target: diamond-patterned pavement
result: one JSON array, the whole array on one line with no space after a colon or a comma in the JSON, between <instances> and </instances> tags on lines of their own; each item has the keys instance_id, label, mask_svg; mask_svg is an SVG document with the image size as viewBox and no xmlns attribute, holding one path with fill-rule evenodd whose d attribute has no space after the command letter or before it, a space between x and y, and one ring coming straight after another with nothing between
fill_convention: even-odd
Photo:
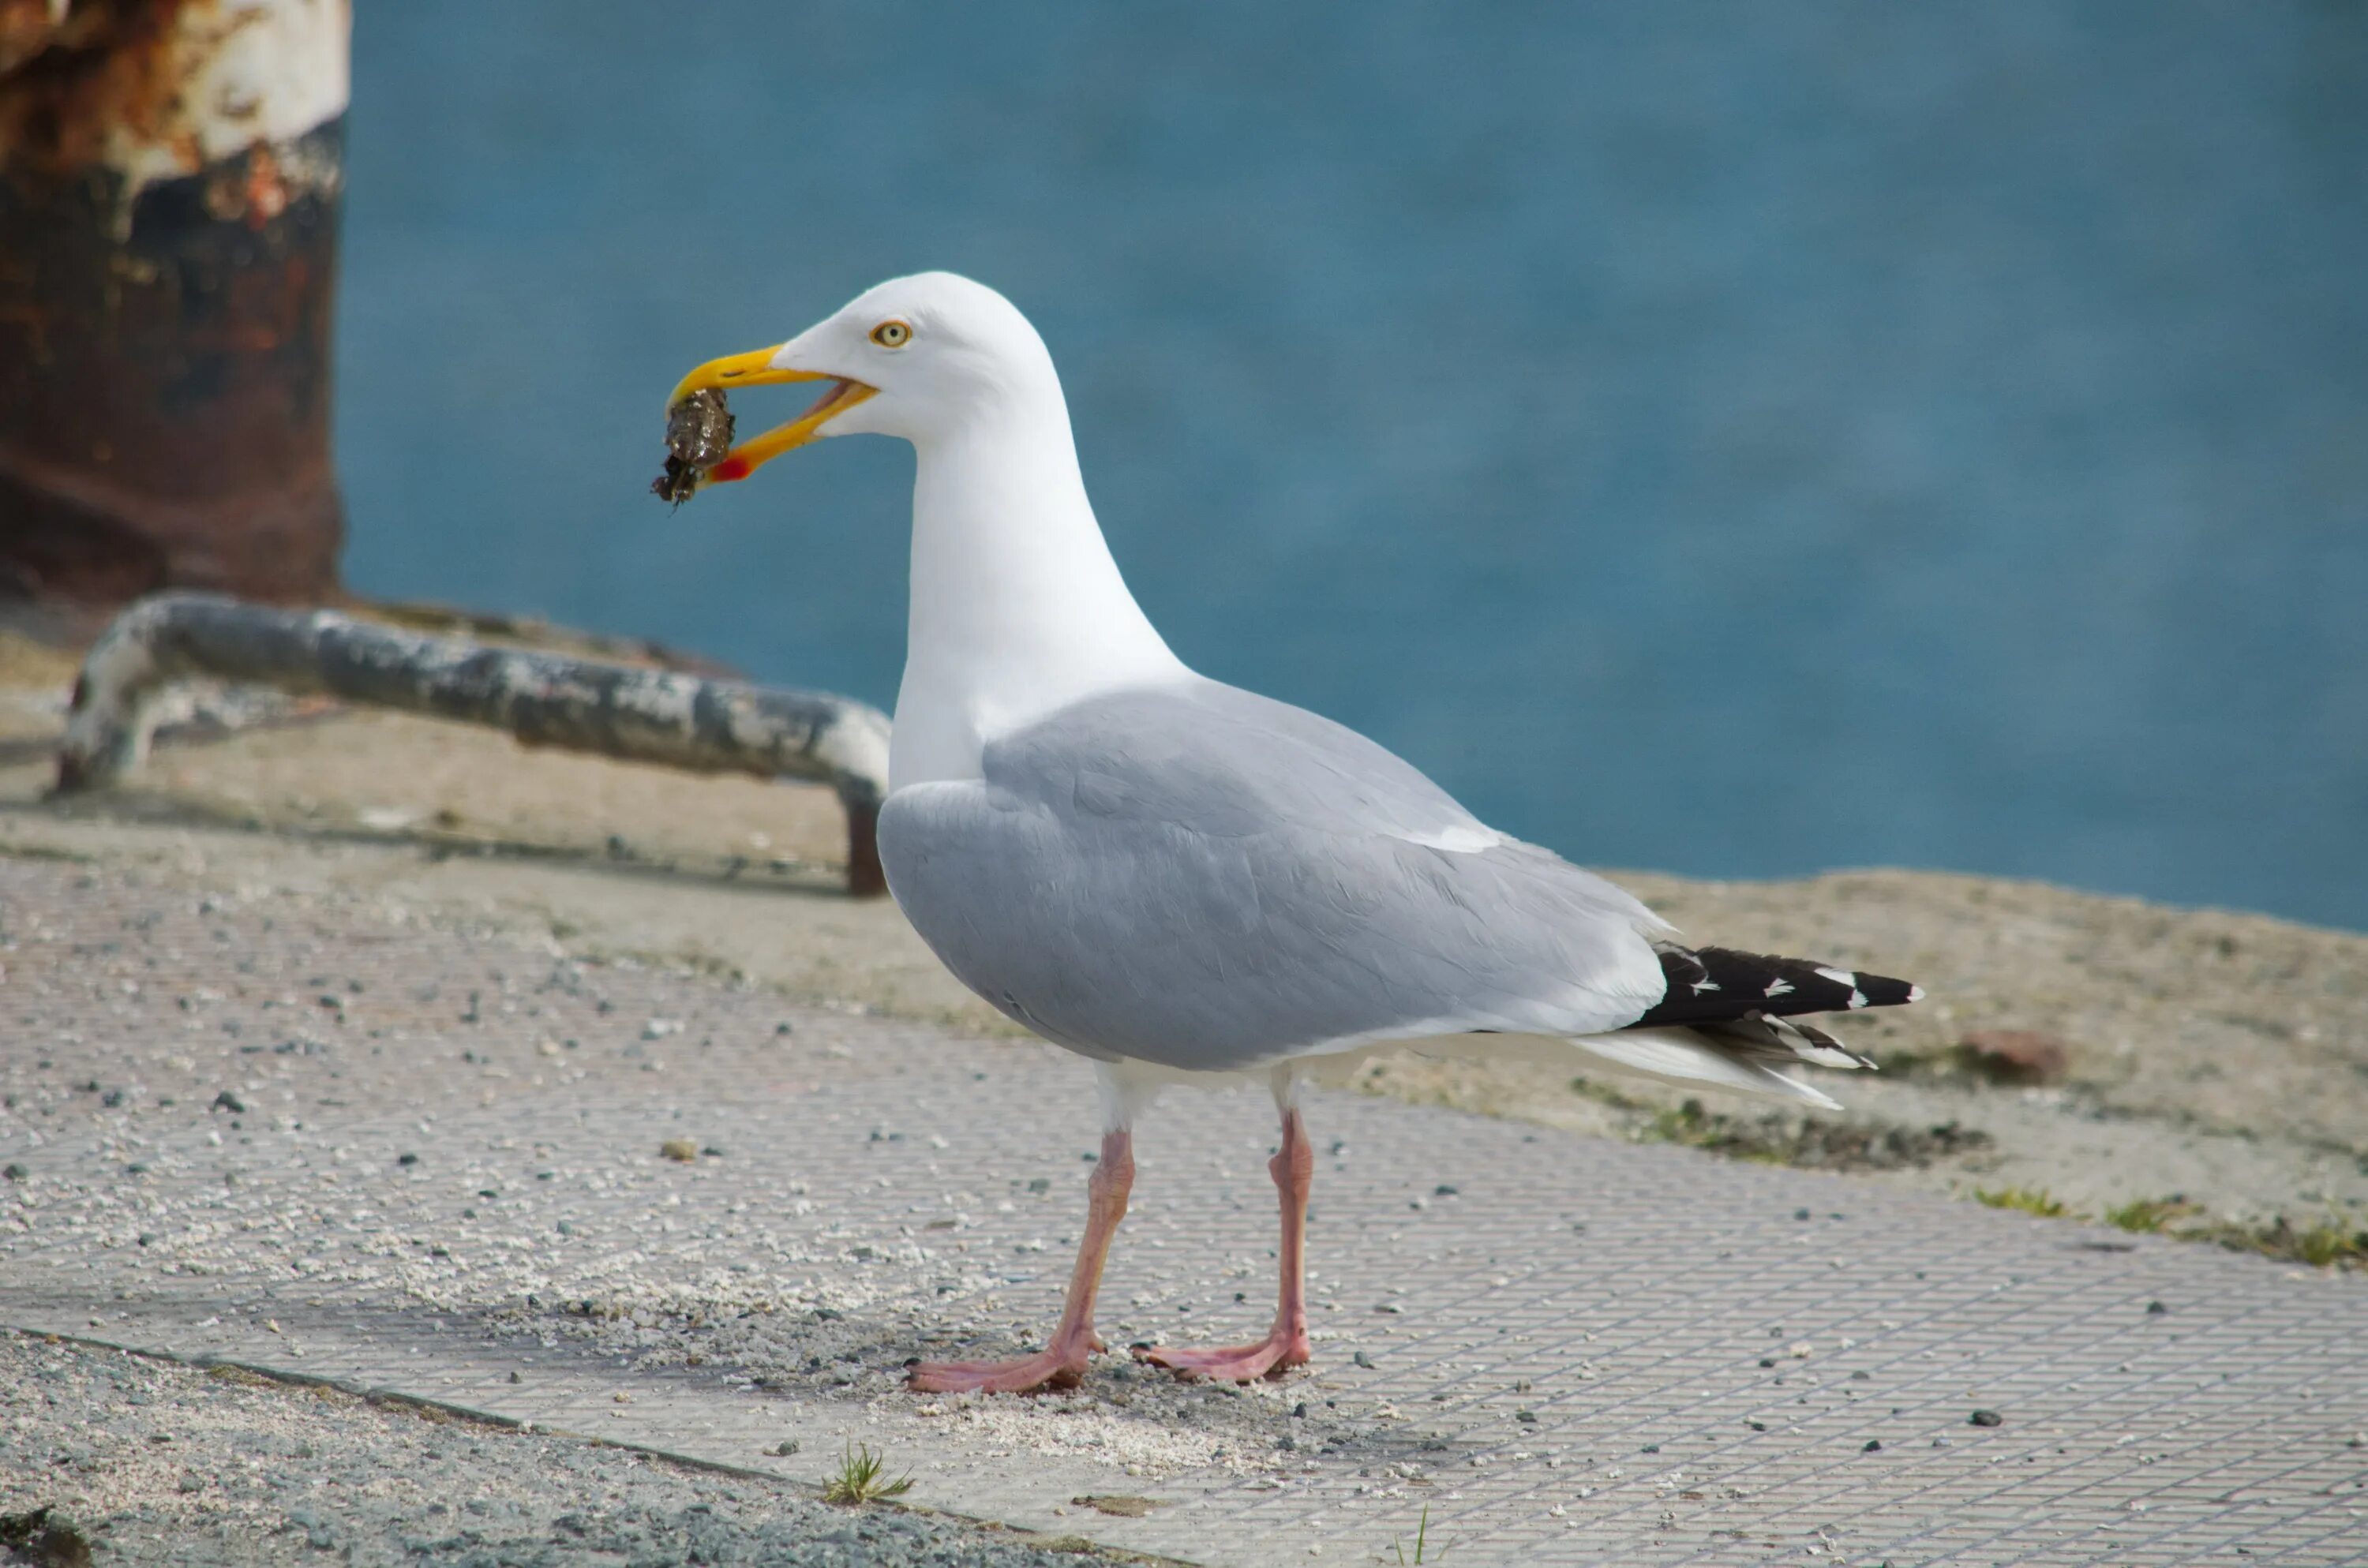
<instances>
[{"instance_id":1,"label":"diamond-patterned pavement","mask_svg":"<svg viewBox=\"0 0 2368 1568\"><path fill-rule=\"evenodd\" d=\"M1429 1540L1462 1562L2357 1562L2368 1550L2368 1293L2355 1278L1677 1150L1614 1144L1350 1094L1315 1097L1317 1369L1278 1386L1178 1386L1109 1356L1077 1393L1038 1401L916 1400L897 1386L906 1357L1008 1352L1053 1321L1097 1132L1090 1074L1061 1052L811 1006L678 967L586 960L344 897L194 887L165 872L0 860L0 1323L192 1357L214 1355L810 1481L860 1440L914 1471L916 1502L1212 1564L1395 1560L1428 1508ZM1108 1339L1246 1337L1271 1306L1270 1108L1250 1090L1170 1096L1139 1131L1137 1195L1104 1291ZM1098 1512L1085 1495L1151 1498L1140 1517Z\"/></svg>"}]
</instances>

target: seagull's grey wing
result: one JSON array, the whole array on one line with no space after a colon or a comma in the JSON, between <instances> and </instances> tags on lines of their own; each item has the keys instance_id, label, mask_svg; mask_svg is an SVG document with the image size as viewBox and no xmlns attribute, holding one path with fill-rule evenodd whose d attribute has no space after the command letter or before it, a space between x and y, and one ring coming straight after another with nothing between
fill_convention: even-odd
<instances>
[{"instance_id":1,"label":"seagull's grey wing","mask_svg":"<svg viewBox=\"0 0 2368 1568\"><path fill-rule=\"evenodd\" d=\"M1196 1069L1237 1068L1362 1041L1487 1029L1577 1036L1629 1025L1665 994L1666 981L1646 935L1666 928L1629 894L1543 850L1495 835L1416 769L1362 736L1302 710L1209 681L1089 698L987 745L982 779L899 790L884 805L878 832L889 884L916 929L959 977L1014 1018L1085 1053Z\"/></svg>"}]
</instances>

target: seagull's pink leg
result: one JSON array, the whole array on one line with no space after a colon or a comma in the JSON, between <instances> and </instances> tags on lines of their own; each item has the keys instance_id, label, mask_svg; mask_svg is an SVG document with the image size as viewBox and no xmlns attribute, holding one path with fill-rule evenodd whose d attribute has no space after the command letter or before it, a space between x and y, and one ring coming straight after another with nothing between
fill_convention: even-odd
<instances>
[{"instance_id":1,"label":"seagull's pink leg","mask_svg":"<svg viewBox=\"0 0 2368 1568\"><path fill-rule=\"evenodd\" d=\"M1306 1209L1312 1182L1314 1157L1299 1110L1293 1106L1283 1111L1281 1148L1269 1164L1280 1198L1281 1223L1279 1300L1274 1324L1264 1340L1249 1345L1201 1350L1138 1346L1137 1357L1187 1378L1201 1377L1246 1382L1261 1376L1274 1377L1312 1358L1303 1281Z\"/></svg>"},{"instance_id":2,"label":"seagull's pink leg","mask_svg":"<svg viewBox=\"0 0 2368 1568\"><path fill-rule=\"evenodd\" d=\"M1034 1356L1009 1362L918 1363L910 1370L909 1386L918 1392L1030 1392L1077 1385L1093 1352L1104 1347L1093 1330L1095 1298L1112 1238L1125 1212L1133 1172L1130 1132L1122 1128L1105 1133L1099 1161L1089 1181L1089 1213L1059 1323L1045 1349Z\"/></svg>"}]
</instances>

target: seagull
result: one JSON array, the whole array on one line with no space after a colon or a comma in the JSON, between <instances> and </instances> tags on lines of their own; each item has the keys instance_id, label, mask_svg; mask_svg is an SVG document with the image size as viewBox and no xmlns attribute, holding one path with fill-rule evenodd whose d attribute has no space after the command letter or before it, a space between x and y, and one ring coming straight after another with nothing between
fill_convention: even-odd
<instances>
[{"instance_id":1,"label":"seagull","mask_svg":"<svg viewBox=\"0 0 2368 1568\"><path fill-rule=\"evenodd\" d=\"M1281 1131L1269 1167L1281 1210L1278 1312L1262 1339L1217 1348L1136 1346L1138 1358L1180 1376L1250 1381L1311 1359L1302 1260L1314 1157L1300 1102L1312 1069L1448 1036L1468 1049L1548 1048L1633 1074L1832 1109L1837 1103L1793 1074L1802 1064L1845 1069L1873 1065L1803 1016L1910 1002L1921 992L1905 982L1803 960L1684 944L1674 928L1614 883L1488 826L1417 769L1372 740L1316 714L1196 674L1173 653L1124 584L1087 497L1056 367L1037 330L1002 294L963 277L935 271L885 281L788 342L700 365L669 402L769 383L821 382L821 397L802 416L731 449L703 479L728 483L815 438L866 433L900 437L915 448L908 640L877 838L890 892L914 927L954 975L1011 1019L1094 1064L1104 1131L1088 1187L1088 1215L1059 1323L1041 1352L1014 1360L911 1364L915 1391L1023 1392L1077 1385L1096 1351L1095 1294L1134 1177L1132 1124L1167 1084L1250 1077L1271 1088Z\"/></svg>"}]
</instances>

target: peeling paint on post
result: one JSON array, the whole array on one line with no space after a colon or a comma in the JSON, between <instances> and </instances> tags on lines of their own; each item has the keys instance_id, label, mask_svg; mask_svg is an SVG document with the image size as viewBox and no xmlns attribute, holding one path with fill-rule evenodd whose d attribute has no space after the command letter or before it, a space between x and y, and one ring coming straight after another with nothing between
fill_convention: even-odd
<instances>
[{"instance_id":1,"label":"peeling paint on post","mask_svg":"<svg viewBox=\"0 0 2368 1568\"><path fill-rule=\"evenodd\" d=\"M270 600L317 599L335 592L342 519L329 449L330 348L350 30L349 0L0 0L0 596L112 605L169 585L221 588Z\"/></svg>"}]
</instances>

